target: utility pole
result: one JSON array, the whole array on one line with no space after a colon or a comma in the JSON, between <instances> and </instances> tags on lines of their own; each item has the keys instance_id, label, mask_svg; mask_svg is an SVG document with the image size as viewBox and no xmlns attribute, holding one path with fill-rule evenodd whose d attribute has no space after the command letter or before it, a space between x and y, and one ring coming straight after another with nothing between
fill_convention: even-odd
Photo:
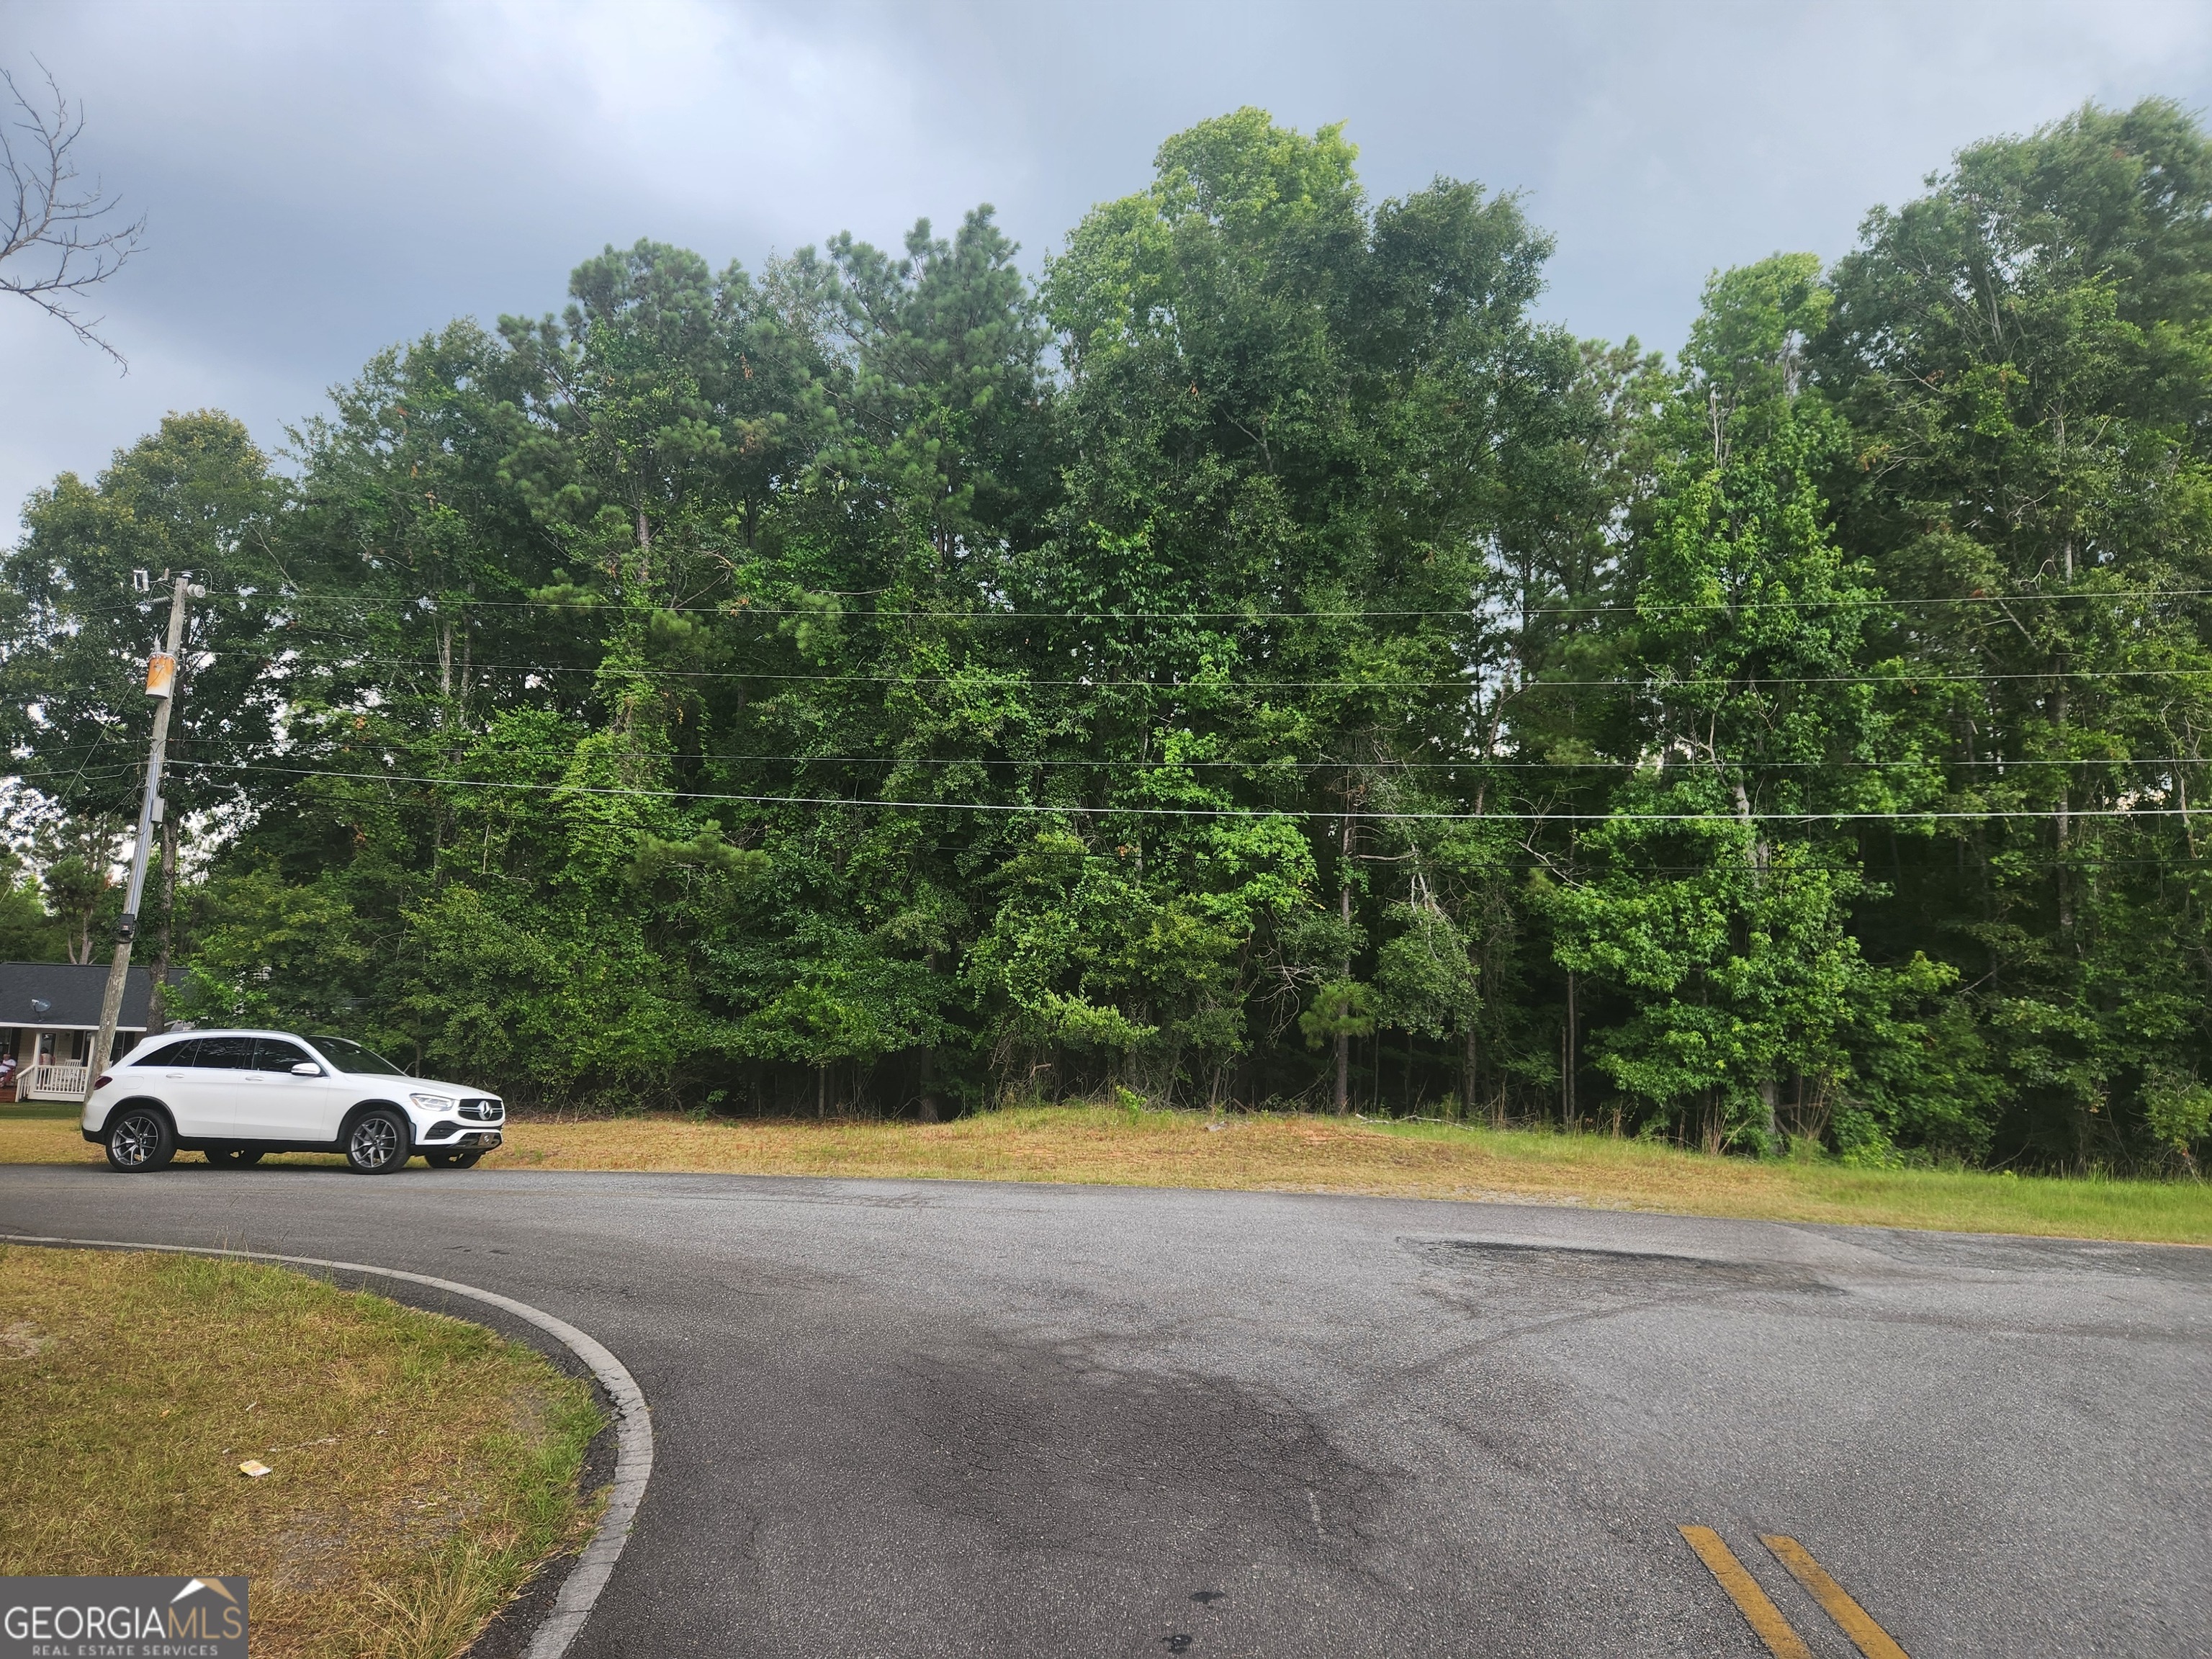
<instances>
[{"instance_id":1,"label":"utility pole","mask_svg":"<svg viewBox=\"0 0 2212 1659\"><path fill-rule=\"evenodd\" d=\"M1340 859L1340 908L1346 943L1340 966L1341 982L1349 987L1352 968L1350 946L1352 913L1352 863L1355 842L1355 822L1352 816L1353 797L1347 777L1345 791L1345 814L1342 820ZM1341 1024L1335 1039L1335 1079L1334 1101L1335 1114L1344 1115L1349 1112L1349 1060L1351 1038L1347 1029L1353 1012L1347 990L1346 1004L1338 1012Z\"/></svg>"},{"instance_id":2,"label":"utility pole","mask_svg":"<svg viewBox=\"0 0 2212 1659\"><path fill-rule=\"evenodd\" d=\"M165 650L149 659L146 694L156 700L147 775L123 912L118 925L113 957L103 999L100 1030L87 1071L85 1101L89 1103L98 1079L109 1063L125 993L154 829L163 815L161 788L167 738L174 701L177 659L183 634L187 596L204 597L204 589L190 584L187 574L179 574L174 578Z\"/></svg>"}]
</instances>

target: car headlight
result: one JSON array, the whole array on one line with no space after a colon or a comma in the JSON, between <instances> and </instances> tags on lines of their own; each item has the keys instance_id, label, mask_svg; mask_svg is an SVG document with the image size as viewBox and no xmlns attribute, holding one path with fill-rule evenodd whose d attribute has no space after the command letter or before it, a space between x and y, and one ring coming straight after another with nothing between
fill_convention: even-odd
<instances>
[{"instance_id":1,"label":"car headlight","mask_svg":"<svg viewBox=\"0 0 2212 1659\"><path fill-rule=\"evenodd\" d=\"M409 1097L418 1109L433 1113L451 1110L455 1103L453 1097L431 1093L413 1093Z\"/></svg>"}]
</instances>

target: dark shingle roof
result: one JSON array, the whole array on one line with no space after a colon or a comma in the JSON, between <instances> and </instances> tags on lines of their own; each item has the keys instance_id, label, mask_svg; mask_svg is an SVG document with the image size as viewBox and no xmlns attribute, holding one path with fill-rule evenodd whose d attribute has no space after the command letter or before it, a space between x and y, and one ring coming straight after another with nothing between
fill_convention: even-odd
<instances>
[{"instance_id":1,"label":"dark shingle roof","mask_svg":"<svg viewBox=\"0 0 2212 1659\"><path fill-rule=\"evenodd\" d=\"M37 1026L97 1028L110 967L104 963L0 963L0 1027ZM128 973L118 1029L142 1031L145 1027L152 981L151 969L134 965ZM33 1008L34 998L52 1005L45 1012ZM181 971L171 970L171 983L181 981Z\"/></svg>"}]
</instances>

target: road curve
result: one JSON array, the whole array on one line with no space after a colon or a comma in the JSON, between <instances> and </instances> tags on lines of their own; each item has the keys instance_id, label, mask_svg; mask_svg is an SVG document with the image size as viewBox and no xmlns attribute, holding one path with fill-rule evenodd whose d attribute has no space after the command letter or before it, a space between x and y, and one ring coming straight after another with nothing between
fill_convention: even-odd
<instances>
[{"instance_id":1,"label":"road curve","mask_svg":"<svg viewBox=\"0 0 2212 1659\"><path fill-rule=\"evenodd\" d=\"M1740 1601L1747 1592L1823 1659L1850 1659L1852 1607L1911 1657L2212 1653L2212 1458L2201 1428L2212 1384L2212 1252L1358 1198L1111 1188L672 1176L426 1172L365 1180L306 1167L229 1172L185 1163L152 1178L50 1165L0 1168L0 1232L133 1238L367 1261L493 1289L580 1327L623 1358L652 1404L657 1462L629 1544L570 1654L576 1659L653 1655L1766 1656Z\"/></svg>"}]
</instances>

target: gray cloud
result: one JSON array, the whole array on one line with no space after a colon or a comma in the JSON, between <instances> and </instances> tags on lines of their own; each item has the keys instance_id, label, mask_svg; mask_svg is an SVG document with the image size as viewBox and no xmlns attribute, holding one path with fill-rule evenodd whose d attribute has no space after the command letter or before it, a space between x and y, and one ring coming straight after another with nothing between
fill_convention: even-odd
<instances>
[{"instance_id":1,"label":"gray cloud","mask_svg":"<svg viewBox=\"0 0 2212 1659\"><path fill-rule=\"evenodd\" d=\"M1707 270L1787 247L1840 253L1868 207L1907 196L1961 143L2051 120L2088 97L2123 103L2156 91L2201 106L2212 82L2212 11L2195 3L1475 4L1129 0L1121 5L662 3L153 4L0 0L0 61L21 73L40 58L88 108L87 159L149 221L149 249L103 296L109 334L132 361L127 378L23 303L0 311L0 507L66 468L88 472L173 408L228 407L271 446L372 351L452 318L557 307L569 266L602 245L649 235L749 263L843 228L887 241L922 213L943 223L988 199L1036 261L1092 203L1139 187L1159 139L1198 118L1252 102L1301 127L1345 119L1377 195L1416 188L1440 172L1518 191L1559 241L1547 310L1582 333L1678 344Z\"/></svg>"}]
</instances>

